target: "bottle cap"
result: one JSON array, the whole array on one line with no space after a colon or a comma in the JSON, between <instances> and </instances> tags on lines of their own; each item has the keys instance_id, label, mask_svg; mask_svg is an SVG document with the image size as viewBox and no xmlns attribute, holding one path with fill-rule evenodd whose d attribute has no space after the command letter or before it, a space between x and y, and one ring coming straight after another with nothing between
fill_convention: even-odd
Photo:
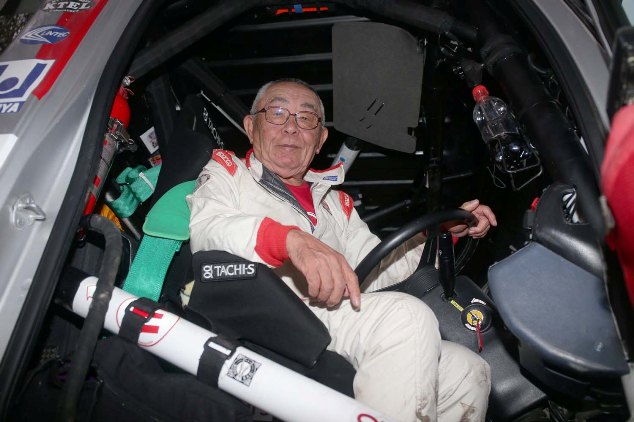
<instances>
[{"instance_id":1,"label":"bottle cap","mask_svg":"<svg viewBox=\"0 0 634 422\"><path fill-rule=\"evenodd\" d=\"M490 95L487 89L484 85L478 85L474 87L472 91L472 95L475 101L478 102L482 97Z\"/></svg>"}]
</instances>

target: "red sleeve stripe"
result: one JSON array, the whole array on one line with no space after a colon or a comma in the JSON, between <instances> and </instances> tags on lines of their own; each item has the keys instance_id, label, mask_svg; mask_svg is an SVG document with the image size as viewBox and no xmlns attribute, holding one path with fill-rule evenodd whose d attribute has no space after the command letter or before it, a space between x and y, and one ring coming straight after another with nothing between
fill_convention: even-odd
<instances>
[{"instance_id":1,"label":"red sleeve stripe","mask_svg":"<svg viewBox=\"0 0 634 422\"><path fill-rule=\"evenodd\" d=\"M288 253L286 247L286 239L289 231L293 229L301 230L296 226L289 226L283 225L272 219L265 217L259 227L256 240L255 252L259 255L262 260L273 267L280 267L288 257Z\"/></svg>"}]
</instances>

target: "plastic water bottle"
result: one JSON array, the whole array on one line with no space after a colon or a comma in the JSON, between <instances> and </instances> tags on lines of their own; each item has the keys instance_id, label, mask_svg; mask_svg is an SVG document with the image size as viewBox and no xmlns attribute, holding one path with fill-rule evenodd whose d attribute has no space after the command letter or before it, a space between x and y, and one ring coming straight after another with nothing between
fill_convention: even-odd
<instances>
[{"instance_id":1,"label":"plastic water bottle","mask_svg":"<svg viewBox=\"0 0 634 422\"><path fill-rule=\"evenodd\" d=\"M491 96L485 86L477 85L471 92L476 103L473 113L473 119L480 131L483 139L491 153L495 165L503 171L511 172L525 168L526 160L532 157L532 152L522 138L515 120L504 101L499 98Z\"/></svg>"}]
</instances>

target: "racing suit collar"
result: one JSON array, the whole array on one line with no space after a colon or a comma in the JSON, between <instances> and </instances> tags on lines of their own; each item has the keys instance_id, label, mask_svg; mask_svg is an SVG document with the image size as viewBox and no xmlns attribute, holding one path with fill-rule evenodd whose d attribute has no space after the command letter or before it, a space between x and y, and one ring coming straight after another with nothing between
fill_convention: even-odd
<instances>
[{"instance_id":1,"label":"racing suit collar","mask_svg":"<svg viewBox=\"0 0 634 422\"><path fill-rule=\"evenodd\" d=\"M345 173L343 167L343 163L339 163L332 167L322 170L309 169L304 178L304 180L310 183L324 184L330 186L342 184L345 178ZM251 149L247 152L245 160L247 168L258 181L263 177L264 171L264 165L257 159L253 153L253 149Z\"/></svg>"},{"instance_id":2,"label":"racing suit collar","mask_svg":"<svg viewBox=\"0 0 634 422\"><path fill-rule=\"evenodd\" d=\"M336 165L331 167L324 170L316 170L311 168L306 174L304 178L307 182L323 184L330 185L339 185L344 182L345 177L345 173L343 167L343 163L340 162Z\"/></svg>"}]
</instances>

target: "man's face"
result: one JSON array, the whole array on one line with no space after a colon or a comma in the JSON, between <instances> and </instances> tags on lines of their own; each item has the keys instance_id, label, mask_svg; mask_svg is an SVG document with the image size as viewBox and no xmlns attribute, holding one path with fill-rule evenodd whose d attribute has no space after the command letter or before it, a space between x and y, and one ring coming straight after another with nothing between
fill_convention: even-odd
<instances>
[{"instance_id":1,"label":"man's face","mask_svg":"<svg viewBox=\"0 0 634 422\"><path fill-rule=\"evenodd\" d=\"M303 182L303 177L316 153L320 150L327 137L327 129L320 124L315 129L309 130L300 128L292 115L284 125L276 125L266 121L264 113L246 116L243 122L245 130L253 147L256 158L288 184L299 185ZM310 111L316 113L322 118L319 108L319 99L309 88L292 82L280 82L270 86L263 97L257 105L256 110L262 109L265 105L283 107L289 110L292 114L302 111Z\"/></svg>"}]
</instances>

